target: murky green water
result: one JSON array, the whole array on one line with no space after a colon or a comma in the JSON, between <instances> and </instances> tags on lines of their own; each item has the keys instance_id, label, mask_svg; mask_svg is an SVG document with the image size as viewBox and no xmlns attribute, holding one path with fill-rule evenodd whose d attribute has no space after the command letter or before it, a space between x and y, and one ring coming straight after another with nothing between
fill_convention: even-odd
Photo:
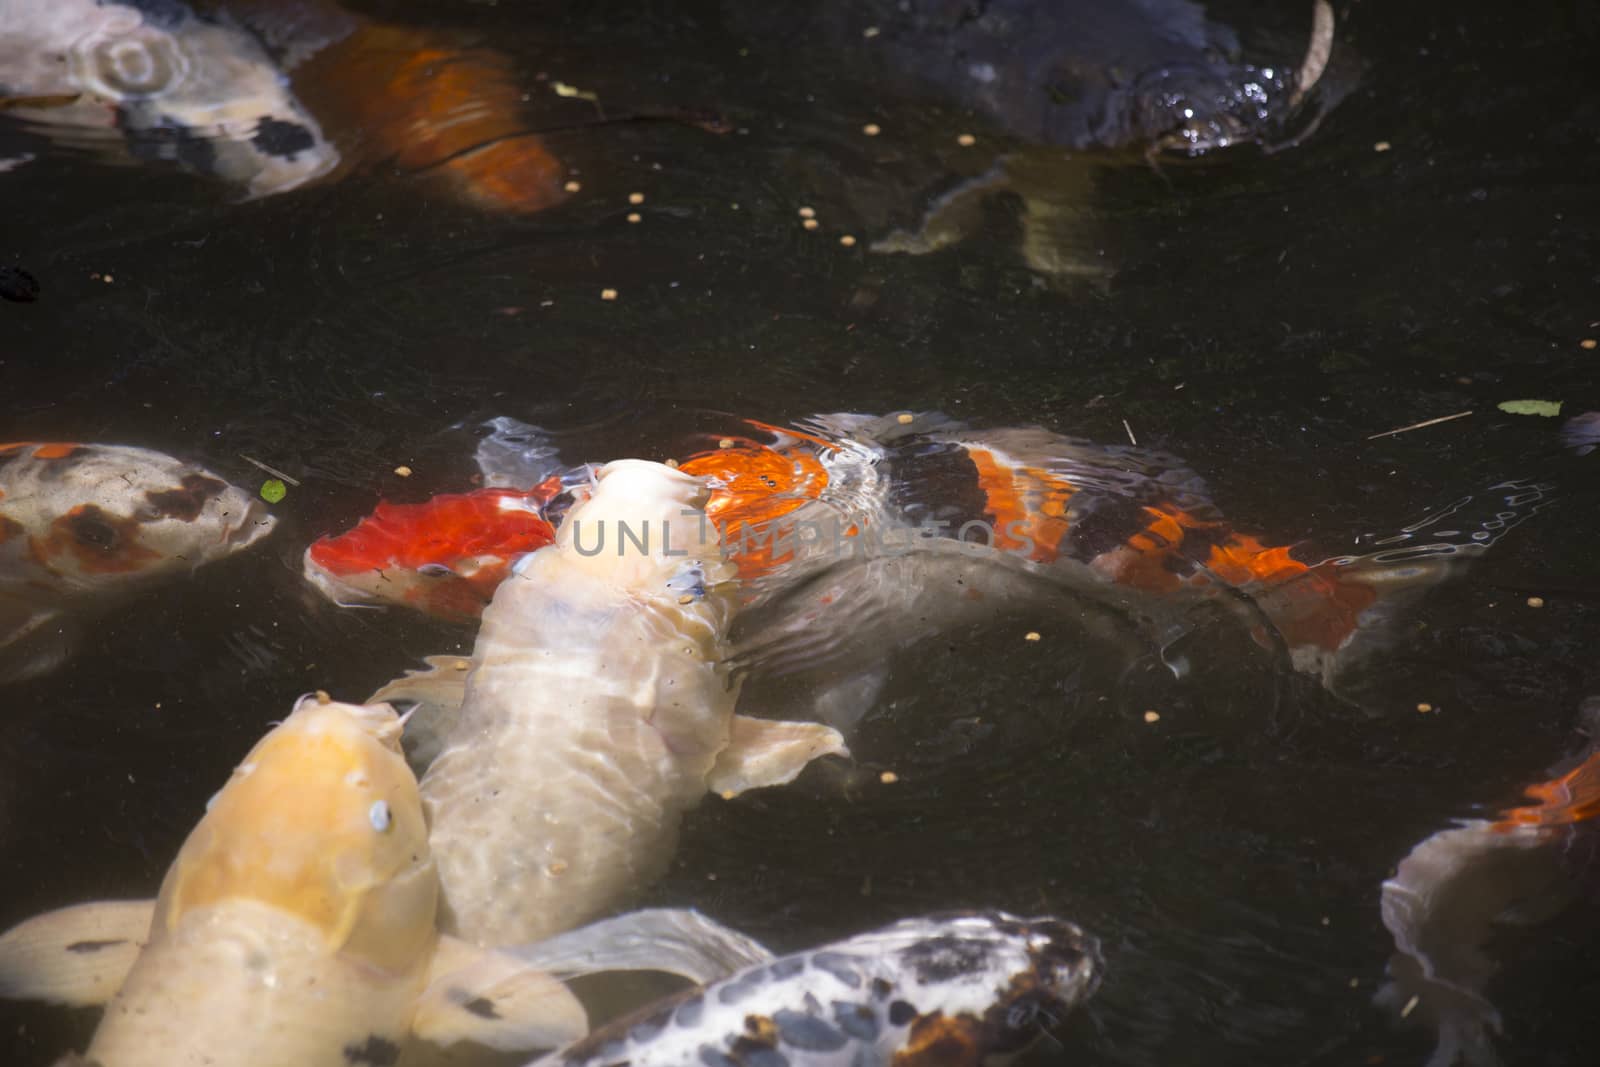
<instances>
[{"instance_id":1,"label":"murky green water","mask_svg":"<svg viewBox=\"0 0 1600 1067\"><path fill-rule=\"evenodd\" d=\"M545 17L471 4L429 11L514 55L552 132L544 140L583 186L564 206L518 220L461 204L424 179L375 164L339 182L244 204L199 178L54 155L2 176L4 259L39 279L37 303L0 305L0 438L136 443L200 460L243 485L260 478L245 454L298 476L270 542L119 611L65 671L6 689L0 734L0 924L85 898L148 896L226 770L299 693L319 687L355 699L427 654L470 647L470 633L396 614L341 612L311 595L298 577L303 546L389 500L462 487L471 467L466 423L505 413L550 429L569 458L671 455L711 411L788 423L815 411L940 409L981 426L1026 425L1173 450L1204 474L1235 524L1336 551L1504 478L1555 482L1561 499L1422 604L1365 678L1365 711L1264 670L1221 636L1192 682L1129 674L1048 618L1014 616L896 655L890 685L857 741L858 779L815 773L793 788L707 804L691 818L675 872L650 899L694 905L787 949L913 913L979 905L1067 915L1103 937L1108 983L1042 1060L1066 1064L1423 1063L1432 1041L1370 1005L1391 945L1377 913L1378 885L1413 844L1457 817L1504 807L1580 743L1572 728L1579 699L1599 690L1594 463L1562 454L1553 421L1496 412L1507 398L1558 398L1571 414L1600 406L1597 282L1592 20L1494 5L1356 11L1339 38L1367 63L1356 87L1303 147L1268 156L1250 148L1155 170L1136 157L1025 163L1024 190L1051 189L1072 215L1070 247L1104 276L1061 283L1030 269L1019 249L1030 210L1016 191L991 196L970 239L932 256L876 255L866 247L1010 147L975 119L921 102L866 95L814 65L748 46L710 10L615 4ZM1497 943L1504 1058L1515 1063L1589 1063L1585 1022L1600 988L1593 909L1581 906ZM85 1040L92 1015L6 1004L0 1019L0 1060L31 1066ZM596 122L592 105L548 92L550 80L576 85L616 111L715 110L729 133L675 121ZM1467 418L1373 441L1371 434L1469 409Z\"/></svg>"}]
</instances>

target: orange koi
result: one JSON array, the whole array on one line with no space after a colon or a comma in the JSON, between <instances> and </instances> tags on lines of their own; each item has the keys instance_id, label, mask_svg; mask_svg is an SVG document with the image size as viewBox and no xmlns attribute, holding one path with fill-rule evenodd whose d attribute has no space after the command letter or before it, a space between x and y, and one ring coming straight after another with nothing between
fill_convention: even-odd
<instances>
[{"instance_id":1,"label":"orange koi","mask_svg":"<svg viewBox=\"0 0 1600 1067\"><path fill-rule=\"evenodd\" d=\"M404 172L438 171L463 197L491 209L520 213L541 211L565 200L565 167L528 128L523 112L523 92L509 58L493 50L451 48L430 32L364 21L357 31L313 57L294 73L294 88L312 105L336 142L344 146L362 145L362 157L391 159Z\"/></svg>"}]
</instances>

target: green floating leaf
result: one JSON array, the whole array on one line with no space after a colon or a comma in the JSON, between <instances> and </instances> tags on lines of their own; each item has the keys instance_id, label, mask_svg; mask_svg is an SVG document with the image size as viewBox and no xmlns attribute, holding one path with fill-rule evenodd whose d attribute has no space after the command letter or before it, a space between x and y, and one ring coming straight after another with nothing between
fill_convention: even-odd
<instances>
[{"instance_id":1,"label":"green floating leaf","mask_svg":"<svg viewBox=\"0 0 1600 1067\"><path fill-rule=\"evenodd\" d=\"M287 491L284 482L275 478L266 480L260 488L260 496L268 503L277 503L284 499Z\"/></svg>"},{"instance_id":2,"label":"green floating leaf","mask_svg":"<svg viewBox=\"0 0 1600 1067\"><path fill-rule=\"evenodd\" d=\"M1553 417L1559 415L1563 402L1540 400L1511 400L1502 402L1497 405L1498 409L1511 414Z\"/></svg>"}]
</instances>

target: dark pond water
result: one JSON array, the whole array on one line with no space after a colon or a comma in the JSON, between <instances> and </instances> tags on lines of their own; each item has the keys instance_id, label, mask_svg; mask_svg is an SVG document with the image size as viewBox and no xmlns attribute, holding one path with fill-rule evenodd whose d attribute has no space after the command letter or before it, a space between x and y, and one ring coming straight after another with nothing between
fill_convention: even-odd
<instances>
[{"instance_id":1,"label":"dark pond water","mask_svg":"<svg viewBox=\"0 0 1600 1067\"><path fill-rule=\"evenodd\" d=\"M1364 675L1360 708L1263 668L1224 636L1189 649L1205 667L1185 682L1126 674L1091 645L1018 639L1050 618L1011 616L896 654L889 685L855 742L861 781L814 773L790 789L707 803L691 817L675 870L648 899L693 905L786 949L917 913L978 905L1073 917L1104 940L1107 984L1039 1059L1064 1064L1422 1064L1433 1036L1372 1006L1392 945L1378 913L1379 885L1414 844L1455 819L1504 808L1578 746L1577 705L1600 688L1594 461L1563 452L1555 420L1501 413L1504 399L1560 399L1567 415L1600 407L1600 354L1579 344L1600 331L1594 5L1357 4L1340 23L1339 46L1362 61L1352 89L1303 145L1270 155L1250 146L1153 167L1138 153L1023 158L1016 187L987 199L968 238L930 256L875 254L870 241L917 223L929 201L1018 147L978 116L857 81L813 53L747 37L713 6L614 3L529 10L510 4L363 5L364 15L495 45L527 82L529 119L580 190L550 210L517 216L461 201L436 173L376 158L330 182L244 203L220 184L172 170L105 165L83 151L50 151L0 177L0 261L38 279L36 302L0 304L0 439L129 442L200 460L243 486L260 481L246 454L296 476L270 541L111 615L66 670L6 689L0 725L0 926L81 899L148 896L227 769L299 693L319 687L356 699L427 654L470 647L471 632L395 613L343 612L310 594L298 575L303 546L389 500L463 487L476 420L507 414L547 428L571 459L673 455L713 411L788 423L814 412L940 409L981 426L1028 425L1181 453L1236 524L1337 551L1509 477L1554 483L1558 500L1411 611ZM1590 1064L1600 931L1585 904L1509 932L1493 945L1507 1063ZM86 1040L93 1014L0 1006L0 1062L30 1067ZM1071 218L1042 239L1096 276L1060 279L1036 271L1020 248L1043 207L1055 202ZM1469 409L1471 416L1391 437L1372 434ZM557 81L600 98L559 97Z\"/></svg>"}]
</instances>

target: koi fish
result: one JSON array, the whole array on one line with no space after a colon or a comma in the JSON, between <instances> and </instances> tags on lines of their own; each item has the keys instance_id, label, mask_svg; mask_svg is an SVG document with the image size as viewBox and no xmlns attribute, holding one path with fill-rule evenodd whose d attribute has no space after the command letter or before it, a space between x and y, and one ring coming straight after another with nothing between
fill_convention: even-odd
<instances>
[{"instance_id":1,"label":"koi fish","mask_svg":"<svg viewBox=\"0 0 1600 1067\"><path fill-rule=\"evenodd\" d=\"M0 74L4 111L23 140L43 138L109 155L119 148L134 161L164 161L238 185L252 198L291 190L330 173L340 161L339 153L323 136L316 119L296 100L279 68L258 38L234 21L200 16L178 0L144 3L133 0L0 0Z\"/></svg>"},{"instance_id":2,"label":"koi fish","mask_svg":"<svg viewBox=\"0 0 1600 1067\"><path fill-rule=\"evenodd\" d=\"M672 856L681 815L710 790L726 795L789 781L817 756L845 751L840 735L823 725L758 720L733 714L739 688L726 675L726 632L737 602L736 582L711 525L702 520L707 491L701 480L657 463L623 459L600 468L592 491L568 514L553 543L522 558L486 609L471 659L442 657L379 690L383 700L418 700L413 728L438 737L421 788L443 886L444 929L479 945L533 942L619 907L659 876Z\"/></svg>"},{"instance_id":3,"label":"koi fish","mask_svg":"<svg viewBox=\"0 0 1600 1067\"><path fill-rule=\"evenodd\" d=\"M1484 1067L1500 1063L1492 1038L1501 1031L1502 1018L1485 991L1498 966L1486 949L1498 925L1529 925L1554 916L1580 895L1575 858L1592 857L1596 816L1600 814L1600 748L1592 744L1568 770L1525 790L1530 802L1503 812L1494 819L1468 819L1432 835L1412 849L1381 889L1381 916L1396 945L1388 966L1390 980L1374 1000L1400 1015L1430 1022L1438 1037L1427 1067L1449 1067L1458 1062ZM1589 699L1582 712L1592 737L1600 723L1600 700Z\"/></svg>"},{"instance_id":4,"label":"koi fish","mask_svg":"<svg viewBox=\"0 0 1600 1067\"><path fill-rule=\"evenodd\" d=\"M405 173L435 175L462 199L492 210L529 215L567 200L567 168L530 127L525 112L526 91L510 57L488 48L460 48L435 31L417 30L361 20L353 33L311 58L294 72L294 89L310 102L337 142L362 159L388 163Z\"/></svg>"},{"instance_id":5,"label":"koi fish","mask_svg":"<svg viewBox=\"0 0 1600 1067\"><path fill-rule=\"evenodd\" d=\"M495 210L530 214L565 200L565 167L526 126L522 90L509 57L489 49L462 48L437 31L404 29L348 13L331 0L229 0L215 13L199 14L179 0L68 0L64 3L0 0L0 23L8 30L0 45L0 109L12 118L20 145L12 153L20 163L37 154L21 151L41 138L146 162L160 160L241 187L250 198L278 194L373 163L390 161L405 173L436 172L461 198Z\"/></svg>"},{"instance_id":6,"label":"koi fish","mask_svg":"<svg viewBox=\"0 0 1600 1067\"><path fill-rule=\"evenodd\" d=\"M85 1056L102 1067L222 1063L243 1067L347 1067L354 1063L393 1063L411 1035L445 1047L463 1039L508 1051L556 1047L588 1029L584 1009L559 981L505 954L480 951L438 935L438 880L415 778L400 753L400 720L390 707L335 704L320 696L300 700L292 714L253 748L210 804L168 871L156 900L91 903L44 914L0 935L0 995L84 1006L109 1002Z\"/></svg>"},{"instance_id":7,"label":"koi fish","mask_svg":"<svg viewBox=\"0 0 1600 1067\"><path fill-rule=\"evenodd\" d=\"M136 447L86 444L0 443L0 683L45 674L69 657L84 622L144 588L246 548L265 537L275 524L262 502L207 470L162 453Z\"/></svg>"},{"instance_id":8,"label":"koi fish","mask_svg":"<svg viewBox=\"0 0 1600 1067\"><path fill-rule=\"evenodd\" d=\"M1095 992L1102 977L1098 940L1069 922L1046 918L1024 919L993 913L905 920L888 927L745 970L711 986L689 990L633 1017L600 1028L577 1044L537 1060L529 1067L590 1067L627 1062L635 1067L672 1067L696 1063L714 1067L766 1063L811 1067L974 1067L1005 1062L1054 1027Z\"/></svg>"},{"instance_id":9,"label":"koi fish","mask_svg":"<svg viewBox=\"0 0 1600 1067\"><path fill-rule=\"evenodd\" d=\"M321 538L308 547L302 560L305 578L331 600L342 605L386 602L410 606L444 619L476 619L516 561L525 554L555 541L555 529L544 516L543 508L561 489L560 479L554 477L528 491L493 488L462 494L444 494L415 505L382 503L355 527L338 536Z\"/></svg>"},{"instance_id":10,"label":"koi fish","mask_svg":"<svg viewBox=\"0 0 1600 1067\"><path fill-rule=\"evenodd\" d=\"M1295 668L1332 684L1399 606L1486 549L1544 503L1550 487L1512 481L1491 488L1483 505L1467 497L1375 544L1377 551L1306 562L1290 546L1266 542L1231 525L1212 502L1203 480L1174 456L1137 447L1101 445L1039 429L976 430L936 413L818 416L791 430L751 422L759 437L728 437L685 460L680 469L711 480L708 515L717 523L754 607L741 622L740 655L767 670L817 669L839 678L847 661L866 656L855 637L863 625L878 628L871 655L880 659L884 643L908 642L1001 602L1026 603L1067 590L1079 598L1118 604L1157 621L1192 601L1241 608L1257 643L1284 651Z\"/></svg>"}]
</instances>

